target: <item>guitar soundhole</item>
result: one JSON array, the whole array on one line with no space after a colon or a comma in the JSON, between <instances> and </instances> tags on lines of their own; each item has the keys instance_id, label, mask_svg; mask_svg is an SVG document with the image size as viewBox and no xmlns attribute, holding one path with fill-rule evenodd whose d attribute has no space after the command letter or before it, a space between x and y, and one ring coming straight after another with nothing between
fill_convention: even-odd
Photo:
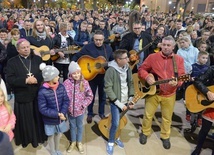
<instances>
[{"instance_id":1,"label":"guitar soundhole","mask_svg":"<svg viewBox=\"0 0 214 155\"><path fill-rule=\"evenodd\" d=\"M108 126L104 125L105 129L108 130L109 130Z\"/></svg>"},{"instance_id":2,"label":"guitar soundhole","mask_svg":"<svg viewBox=\"0 0 214 155\"><path fill-rule=\"evenodd\" d=\"M149 92L150 88L143 87L143 91L141 91L145 93Z\"/></svg>"},{"instance_id":3,"label":"guitar soundhole","mask_svg":"<svg viewBox=\"0 0 214 155\"><path fill-rule=\"evenodd\" d=\"M145 88L140 81L138 81L138 85L139 91L146 93L150 90L150 86L146 83L145 84Z\"/></svg>"},{"instance_id":4,"label":"guitar soundhole","mask_svg":"<svg viewBox=\"0 0 214 155\"><path fill-rule=\"evenodd\" d=\"M143 88L141 83L142 82L138 81L138 85L139 91L142 91L142 87Z\"/></svg>"},{"instance_id":5,"label":"guitar soundhole","mask_svg":"<svg viewBox=\"0 0 214 155\"><path fill-rule=\"evenodd\" d=\"M102 67L102 64L100 63L96 63L95 67L98 69Z\"/></svg>"},{"instance_id":6,"label":"guitar soundhole","mask_svg":"<svg viewBox=\"0 0 214 155\"><path fill-rule=\"evenodd\" d=\"M207 106L213 103L214 101L204 100L202 100L201 103L203 106Z\"/></svg>"}]
</instances>

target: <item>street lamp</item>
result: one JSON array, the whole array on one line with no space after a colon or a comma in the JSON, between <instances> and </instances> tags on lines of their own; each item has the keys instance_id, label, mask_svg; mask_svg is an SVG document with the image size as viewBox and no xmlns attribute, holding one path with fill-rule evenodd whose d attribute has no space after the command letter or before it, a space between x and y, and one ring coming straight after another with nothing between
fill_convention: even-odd
<instances>
[{"instance_id":1,"label":"street lamp","mask_svg":"<svg viewBox=\"0 0 214 155\"><path fill-rule=\"evenodd\" d=\"M130 3L131 5L132 0L130 1L126 1L126 3L128 6L129 8Z\"/></svg>"}]
</instances>

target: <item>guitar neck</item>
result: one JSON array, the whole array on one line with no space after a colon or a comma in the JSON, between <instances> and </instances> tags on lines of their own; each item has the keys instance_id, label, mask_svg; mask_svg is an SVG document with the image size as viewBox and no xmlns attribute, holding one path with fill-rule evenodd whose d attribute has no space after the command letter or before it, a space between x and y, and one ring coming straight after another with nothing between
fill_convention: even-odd
<instances>
[{"instance_id":1,"label":"guitar neck","mask_svg":"<svg viewBox=\"0 0 214 155\"><path fill-rule=\"evenodd\" d=\"M63 51L64 54L73 54L78 53L78 50L73 50L69 51L70 50L66 51Z\"/></svg>"},{"instance_id":2,"label":"guitar neck","mask_svg":"<svg viewBox=\"0 0 214 155\"><path fill-rule=\"evenodd\" d=\"M68 48L61 48L59 49L54 49L54 50L56 53L62 51L68 51Z\"/></svg>"},{"instance_id":3,"label":"guitar neck","mask_svg":"<svg viewBox=\"0 0 214 155\"><path fill-rule=\"evenodd\" d=\"M177 81L181 80L182 81L190 81L191 79L190 74L186 74L181 76L180 76L176 78L165 79L165 80L156 81L153 85L157 85L165 83L168 83L170 81L178 79L177 80Z\"/></svg>"},{"instance_id":4,"label":"guitar neck","mask_svg":"<svg viewBox=\"0 0 214 155\"><path fill-rule=\"evenodd\" d=\"M122 111L120 115L120 119L126 114L129 109L128 107L126 110Z\"/></svg>"},{"instance_id":5,"label":"guitar neck","mask_svg":"<svg viewBox=\"0 0 214 155\"><path fill-rule=\"evenodd\" d=\"M154 42L150 42L150 43L146 45L143 49L138 52L137 55L139 55L150 47L153 43Z\"/></svg>"},{"instance_id":6,"label":"guitar neck","mask_svg":"<svg viewBox=\"0 0 214 155\"><path fill-rule=\"evenodd\" d=\"M169 79L157 81L153 84L151 85L157 85L165 83L167 83L175 78L170 78L172 79Z\"/></svg>"}]
</instances>

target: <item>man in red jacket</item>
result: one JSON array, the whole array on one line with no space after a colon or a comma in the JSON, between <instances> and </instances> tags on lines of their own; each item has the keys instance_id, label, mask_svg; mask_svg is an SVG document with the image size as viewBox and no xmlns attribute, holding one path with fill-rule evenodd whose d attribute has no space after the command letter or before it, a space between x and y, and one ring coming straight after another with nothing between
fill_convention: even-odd
<instances>
[{"instance_id":1,"label":"man in red jacket","mask_svg":"<svg viewBox=\"0 0 214 155\"><path fill-rule=\"evenodd\" d=\"M142 132L140 135L140 144L146 144L147 138L151 133L151 129L152 121L154 115L159 105L160 105L161 109L162 116L162 120L160 136L163 143L163 147L166 149L170 149L171 146L169 138L170 136L170 128L172 120L171 121L175 103L176 89L183 83L173 79L167 83L160 84L160 88L158 93L151 95L147 96L145 102L145 109L143 121L142 126ZM184 62L183 58L179 56L174 54L173 51L175 44L175 40L170 36L163 38L162 43L161 52L155 53L148 56L143 63L139 68L138 73L139 77L145 80L149 85L154 85L155 81L154 75L159 80L169 79L176 76L175 74L176 70L174 70L173 63L174 60L176 64L178 76L185 74L184 67Z\"/></svg>"}]
</instances>

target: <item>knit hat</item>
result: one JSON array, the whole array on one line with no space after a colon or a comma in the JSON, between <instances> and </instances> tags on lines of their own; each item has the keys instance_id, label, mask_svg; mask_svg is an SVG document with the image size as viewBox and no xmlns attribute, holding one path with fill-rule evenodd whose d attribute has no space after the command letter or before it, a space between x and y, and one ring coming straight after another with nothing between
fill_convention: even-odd
<instances>
[{"instance_id":1,"label":"knit hat","mask_svg":"<svg viewBox=\"0 0 214 155\"><path fill-rule=\"evenodd\" d=\"M73 61L70 62L72 63L70 63L68 68L69 72L69 74L71 74L77 71L77 70L81 71L81 69L79 65L77 65L79 64Z\"/></svg>"},{"instance_id":2,"label":"knit hat","mask_svg":"<svg viewBox=\"0 0 214 155\"><path fill-rule=\"evenodd\" d=\"M59 75L59 70L53 66L47 65L45 63L41 63L40 66L40 70L42 70L42 74L44 81L51 81L52 80Z\"/></svg>"}]
</instances>

